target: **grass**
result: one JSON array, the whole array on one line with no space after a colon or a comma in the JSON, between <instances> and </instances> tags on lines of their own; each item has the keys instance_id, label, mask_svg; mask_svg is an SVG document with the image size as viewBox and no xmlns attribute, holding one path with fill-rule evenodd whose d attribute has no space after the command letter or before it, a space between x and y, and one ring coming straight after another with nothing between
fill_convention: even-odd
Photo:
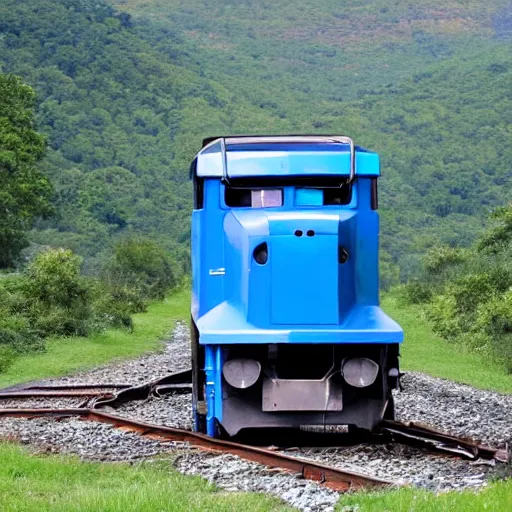
<instances>
[{"instance_id":1,"label":"grass","mask_svg":"<svg viewBox=\"0 0 512 512\"><path fill-rule=\"evenodd\" d=\"M504 482L497 482L480 491L449 492L437 495L431 492L415 489L404 488L399 490L384 492L362 493L343 496L339 501L336 508L337 512L426 512L473 512L478 511L501 512L509 512L512 508L512 480Z\"/></svg>"},{"instance_id":2,"label":"grass","mask_svg":"<svg viewBox=\"0 0 512 512\"><path fill-rule=\"evenodd\" d=\"M405 333L405 339L401 351L402 355L401 362L402 369L427 373L433 376L443 378L470 385L474 387L508 393L512 393L512 375L506 373L505 369L497 364L483 360L479 354L466 351L458 345L449 343L433 333L420 308L416 306L402 306L397 298L392 295L385 295L382 301L382 307L389 315L401 325Z\"/></svg>"},{"instance_id":3,"label":"grass","mask_svg":"<svg viewBox=\"0 0 512 512\"><path fill-rule=\"evenodd\" d=\"M49 338L46 343L47 349L45 353L30 354L18 357L5 373L0 373L0 387L51 377L56 377L103 364L116 359L133 357L151 351L159 350L163 345L163 338L169 333L177 319L186 319L189 315L189 292L185 289L170 296L163 301L150 304L147 312L134 315L134 331L130 333L126 330L114 329L86 338Z\"/></svg>"},{"instance_id":4,"label":"grass","mask_svg":"<svg viewBox=\"0 0 512 512\"><path fill-rule=\"evenodd\" d=\"M126 512L130 511L145 512L190 512L197 511L222 512L246 510L255 511L292 511L276 499L253 493L230 493L220 492L202 478L180 475L166 460L140 464L82 462L73 457L51 456L32 456L20 447L5 443L0 445L0 511L5 512L44 511L59 512Z\"/></svg>"},{"instance_id":5,"label":"grass","mask_svg":"<svg viewBox=\"0 0 512 512\"><path fill-rule=\"evenodd\" d=\"M451 344L434 334L418 306L402 306L397 298L390 293L383 297L382 308L403 327L405 334L405 341L402 347L402 369L412 371L420 371L434 376L468 384L479 388L512 393L512 375L507 374L503 368L495 364L483 361L478 354L466 352L455 344ZM338 501L336 512L469 512L478 511L507 512L512 509L512 480L493 483L481 491L448 492L437 495L431 492L412 488L406 488L383 492L360 493L344 496Z\"/></svg>"},{"instance_id":6,"label":"grass","mask_svg":"<svg viewBox=\"0 0 512 512\"><path fill-rule=\"evenodd\" d=\"M1 512L44 511L142 511L243 511L292 510L272 498L252 493L222 493L202 479L180 475L165 461L134 465L90 463L67 457L33 457L18 447L0 443L0 508ZM135 332L114 330L86 339L74 338L49 340L47 353L20 357L7 372L0 375L0 387L20 382L61 375L105 363L114 359L130 357L158 349L163 345L162 339L177 319L186 319L189 314L189 293L183 290L164 301L150 305L147 313L135 315ZM483 362L478 355L466 352L457 346L446 342L434 334L418 307L401 305L394 295L386 295L382 300L383 309L404 327L406 339L402 349L402 367L407 371L420 371L477 387L512 393L512 378L499 366ZM427 491L407 488L384 492L360 493L342 496L335 510L340 511L419 511L424 512L490 510L494 512L508 511L512 502L512 480L492 484L482 491L449 492L438 495Z\"/></svg>"}]
</instances>

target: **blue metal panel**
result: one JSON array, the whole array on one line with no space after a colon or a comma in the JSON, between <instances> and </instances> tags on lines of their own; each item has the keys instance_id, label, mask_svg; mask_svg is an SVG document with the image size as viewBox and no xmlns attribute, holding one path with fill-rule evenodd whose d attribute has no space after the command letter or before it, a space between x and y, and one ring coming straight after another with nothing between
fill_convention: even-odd
<instances>
[{"instance_id":1,"label":"blue metal panel","mask_svg":"<svg viewBox=\"0 0 512 512\"><path fill-rule=\"evenodd\" d=\"M193 312L200 334L200 343L219 345L237 343L400 343L403 339L402 329L379 308L378 263L378 241L379 221L377 212L371 209L371 182L364 175L372 175L372 165L378 165L378 156L372 153L357 152L357 179L353 186L352 199L349 205L322 205L316 196L322 191L298 192L292 184L284 188L284 205L276 208L227 208L223 200L224 188L219 179L205 179L205 208L194 212L192 221L193 281ZM253 143L237 152L228 150L228 157L237 155L232 162L259 162L270 176L278 171L270 169L286 152L286 162L304 174L314 174L311 166L336 165L348 158L348 152L333 148L307 146L292 149L277 146L257 148ZM261 264L255 261L253 252L262 242L268 245L268 262ZM350 255L344 265L339 262L338 255L341 247ZM215 148L210 146L202 155L219 156ZM302 237L294 236L295 231L302 231ZM306 237L309 230L314 231L314 236Z\"/></svg>"},{"instance_id":2,"label":"blue metal panel","mask_svg":"<svg viewBox=\"0 0 512 512\"><path fill-rule=\"evenodd\" d=\"M338 265L337 256L338 250L337 235L321 235L307 236L307 231L303 231L302 236L286 235L272 237L271 246L272 251L269 260L272 270L271 287L272 291L271 302L271 320L273 325L288 324L337 325L339 320L338 297Z\"/></svg>"},{"instance_id":3,"label":"blue metal panel","mask_svg":"<svg viewBox=\"0 0 512 512\"><path fill-rule=\"evenodd\" d=\"M206 420L207 434L214 437L216 427L215 420L222 421L222 377L223 355L222 347L209 345L205 347L205 360L206 386L206 399L207 413Z\"/></svg>"},{"instance_id":4,"label":"blue metal panel","mask_svg":"<svg viewBox=\"0 0 512 512\"><path fill-rule=\"evenodd\" d=\"M192 221L192 256L193 278L192 315L196 319L224 300L224 276L225 272L224 259L224 235L222 223L225 213L220 208L220 201L219 196L220 184L218 180L205 180L204 189L204 209L193 212Z\"/></svg>"},{"instance_id":5,"label":"blue metal panel","mask_svg":"<svg viewBox=\"0 0 512 512\"><path fill-rule=\"evenodd\" d=\"M332 148L321 147L316 149L312 147L299 150L295 147L277 149L274 144L266 149L254 150L254 146L247 150L241 150L237 146L236 150L227 150L227 169L230 177L296 176L329 175L348 176L350 172L350 155L347 149L339 146ZM197 175L201 177L223 177L223 163L220 148L211 147L198 154L197 167ZM356 156L356 176L378 176L380 172L379 156L374 153L357 151Z\"/></svg>"}]
</instances>

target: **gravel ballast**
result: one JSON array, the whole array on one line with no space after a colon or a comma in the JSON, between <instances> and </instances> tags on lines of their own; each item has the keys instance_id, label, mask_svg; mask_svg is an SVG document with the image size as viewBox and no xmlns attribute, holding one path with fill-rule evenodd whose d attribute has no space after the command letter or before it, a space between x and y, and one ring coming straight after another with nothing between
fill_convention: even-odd
<instances>
[{"instance_id":1,"label":"gravel ballast","mask_svg":"<svg viewBox=\"0 0 512 512\"><path fill-rule=\"evenodd\" d=\"M407 373L402 380L404 391L395 394L395 407L396 419L404 421L414 421L424 423L454 435L468 437L493 445L503 446L512 444L512 396L484 390L480 390L464 385L418 373Z\"/></svg>"},{"instance_id":2,"label":"gravel ballast","mask_svg":"<svg viewBox=\"0 0 512 512\"><path fill-rule=\"evenodd\" d=\"M0 437L14 438L44 451L74 453L85 459L104 461L126 461L146 459L171 452L172 457L178 455L175 466L183 473L200 475L227 490L259 491L274 494L303 511L332 511L339 494L315 483L225 454L214 454L195 450L185 443L163 442L116 429L109 425L84 421L74 418L58 421L42 418L27 420L12 418L0 418ZM473 437L490 444L503 446L512 440L512 396L480 390L417 373L409 373L403 379L403 391L395 394L396 419L424 423L453 434ZM301 449L286 451L289 455L312 459L345 469L437 491L483 486L498 471L504 473L504 466L498 463L494 466L439 455L397 444L368 445L368 444L326 449ZM189 326L178 324L163 352L45 382L56 384L132 383L137 385L190 367ZM190 394L184 393L126 403L116 409L102 408L106 412L150 423L188 429L192 426ZM44 406L44 399L37 399L32 404L38 407ZM74 399L61 406L69 407L78 402ZM0 409L12 401L3 400Z\"/></svg>"}]
</instances>

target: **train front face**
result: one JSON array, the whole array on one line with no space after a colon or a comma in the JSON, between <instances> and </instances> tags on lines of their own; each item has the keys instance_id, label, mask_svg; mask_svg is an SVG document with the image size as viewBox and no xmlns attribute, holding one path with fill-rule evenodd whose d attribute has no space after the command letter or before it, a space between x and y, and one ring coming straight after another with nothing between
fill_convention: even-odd
<instances>
[{"instance_id":1,"label":"train front face","mask_svg":"<svg viewBox=\"0 0 512 512\"><path fill-rule=\"evenodd\" d=\"M398 355L404 332L379 308L377 181L380 171L378 155L352 146L349 138L311 137L229 137L212 141L197 155L192 165L195 201L192 223L192 328L193 404L196 430L212 435L235 435L243 429L282 427L308 427L350 425L372 430L386 414L392 416L391 390L399 384Z\"/></svg>"}]
</instances>

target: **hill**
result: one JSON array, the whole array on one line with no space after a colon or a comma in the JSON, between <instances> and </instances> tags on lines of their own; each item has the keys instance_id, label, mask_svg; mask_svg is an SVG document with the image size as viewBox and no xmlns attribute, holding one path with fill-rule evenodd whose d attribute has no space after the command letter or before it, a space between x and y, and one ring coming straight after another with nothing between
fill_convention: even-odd
<instances>
[{"instance_id":1,"label":"hill","mask_svg":"<svg viewBox=\"0 0 512 512\"><path fill-rule=\"evenodd\" d=\"M405 0L375 2L319 0L313 4L304 0L251 2L191 0L184 9L176 0L112 0L112 4L134 16L142 28L141 35L164 53L170 42L179 38L181 47L190 55L188 64L262 109L290 121L295 131L349 133L361 144L381 152L383 164L382 194L384 282L396 273L395 263L400 265L403 279L416 270L426 248L440 243L469 245L484 227L490 209L507 202L512 186L512 155L508 149L512 122L512 57L512 3L508 0L458 2L433 0L419 4Z\"/></svg>"},{"instance_id":2,"label":"hill","mask_svg":"<svg viewBox=\"0 0 512 512\"><path fill-rule=\"evenodd\" d=\"M187 169L204 133L249 130L254 124L264 129L289 130L289 125L275 116L253 106L213 81L206 79L182 64L182 53L177 45L175 55L166 55L153 49L132 26L128 16L117 12L101 1L77 0L38 0L28 3L6 0L0 7L0 65L3 73L16 73L36 89L38 97L38 122L40 130L48 136L49 154L43 166L55 187L55 204L60 215L51 221L40 222L32 238L35 243L67 246L88 257L89 266L93 266L116 237L131 232L142 233L160 240L166 248L181 255L180 244L186 245L189 238L189 215L192 202Z\"/></svg>"},{"instance_id":3,"label":"hill","mask_svg":"<svg viewBox=\"0 0 512 512\"><path fill-rule=\"evenodd\" d=\"M61 214L57 220L41 222L33 236L34 242L68 245L89 257L90 266L109 248L112 239L134 230L158 238L170 250L183 256L189 241L190 186L187 181L188 165L203 136L218 133L338 132L352 135L358 143L381 152L383 163L381 210L384 284L395 280L399 264L403 278L414 272L425 249L440 242L470 244L483 228L489 209L506 202L512 182L511 126L512 40L512 13L509 2L495 0L485 3L430 0L419 5L401 0L394 3L320 0L312 5L304 0L263 2L222 0L198 2L114 0L109 4L90 0L36 0L27 5L7 0L1 6L0 69L19 73L39 92L39 122L52 146L45 167L57 190L55 201Z\"/></svg>"}]
</instances>

